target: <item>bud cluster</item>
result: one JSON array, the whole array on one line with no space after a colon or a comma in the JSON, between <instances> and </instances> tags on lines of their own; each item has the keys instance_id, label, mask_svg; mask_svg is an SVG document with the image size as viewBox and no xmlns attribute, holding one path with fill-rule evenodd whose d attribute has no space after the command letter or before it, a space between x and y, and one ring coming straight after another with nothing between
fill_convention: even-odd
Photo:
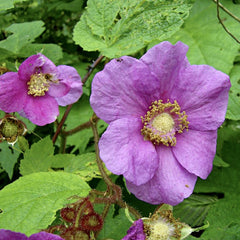
<instances>
[{"instance_id":1,"label":"bud cluster","mask_svg":"<svg viewBox=\"0 0 240 240\"><path fill-rule=\"evenodd\" d=\"M51 233L57 233L66 240L75 240L80 239L87 240L91 239L91 236L94 236L97 232L101 230L103 225L103 220L101 216L97 213L95 211L92 204L88 198L85 198L72 204L66 207L61 209L60 215L65 224L50 227L47 231Z\"/></svg>"}]
</instances>

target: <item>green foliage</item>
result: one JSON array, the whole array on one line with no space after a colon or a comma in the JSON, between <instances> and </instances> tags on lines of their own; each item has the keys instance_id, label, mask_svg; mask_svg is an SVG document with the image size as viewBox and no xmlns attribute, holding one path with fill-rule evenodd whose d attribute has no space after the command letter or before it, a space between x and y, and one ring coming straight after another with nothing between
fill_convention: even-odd
<instances>
[{"instance_id":1,"label":"green foliage","mask_svg":"<svg viewBox=\"0 0 240 240\"><path fill-rule=\"evenodd\" d=\"M94 178L98 178L101 177L98 167L96 163L96 153L88 153L76 156L73 154L60 154L54 155L54 148L52 142L49 137L47 137L33 144L30 149L27 149L24 154L24 158L20 161L20 171L21 175L27 175L32 173L43 172L47 172L52 170L50 169L63 170L66 172L78 174L84 181L89 181Z\"/></svg>"},{"instance_id":2,"label":"green foliage","mask_svg":"<svg viewBox=\"0 0 240 240\"><path fill-rule=\"evenodd\" d=\"M195 2L189 17L185 22L183 27L175 34L170 38L166 39L174 43L180 40L189 46L189 50L187 55L189 60L191 64L206 64L214 67L217 69L229 74L232 68L234 59L238 53L239 46L223 29L221 25L218 23L216 15L216 5L212 1L204 0L199 0ZM232 21L230 16L223 14L224 18L228 24L236 27L236 22ZM232 9L235 6L229 1L221 1L224 5L228 6Z\"/></svg>"},{"instance_id":3,"label":"green foliage","mask_svg":"<svg viewBox=\"0 0 240 240\"><path fill-rule=\"evenodd\" d=\"M239 162L240 149L239 136L240 133L239 128L239 122L230 122L227 126L223 128L219 131L219 135L223 137L224 141L223 146L221 150L221 155L224 161L226 161L230 166L226 168L214 167L214 169L206 181L198 180L195 191L207 194L217 194L222 197L210 208L207 216L205 220L210 223L210 227L206 230L204 232L201 239L205 240L209 240L214 239L215 236L218 236L218 239L223 240L227 239L232 240L238 239L239 233L239 226L240 222L239 217L240 212L239 205L239 196L240 192L239 187L239 173L240 169Z\"/></svg>"},{"instance_id":4,"label":"green foliage","mask_svg":"<svg viewBox=\"0 0 240 240\"><path fill-rule=\"evenodd\" d=\"M67 129L65 130L70 130L75 128L77 126L85 123L89 121L93 114L93 111L89 103L89 99L84 95L83 95L78 103L74 104L74 105L71 110L71 114L66 121ZM79 150L80 153L84 153L86 149L89 142L93 136L92 130L89 126L89 128L83 129L83 130L67 137L67 144L74 146L74 147L71 152L73 153L74 151ZM98 125L98 129L100 133L106 128L107 124L103 121L99 121ZM60 108L60 112L64 113L65 109L66 108ZM81 111L78 110L81 109Z\"/></svg>"},{"instance_id":5,"label":"green foliage","mask_svg":"<svg viewBox=\"0 0 240 240\"><path fill-rule=\"evenodd\" d=\"M154 40L160 41L170 36L179 29L182 24L184 19L188 16L189 10L191 7L190 1L186 0L169 1L137 0L130 1L94 0L89 0L87 8L81 17L79 23L75 26L73 39L85 50L90 51L100 51L101 54L109 58L115 58L120 56L133 54L145 47L149 43Z\"/></svg>"},{"instance_id":6,"label":"green foliage","mask_svg":"<svg viewBox=\"0 0 240 240\"><path fill-rule=\"evenodd\" d=\"M43 28L44 22L40 21L32 21L34 22L16 23L11 25L10 27L6 28L6 32L14 33L7 38L7 39L1 41L0 44L0 48L10 51L11 51L11 54L16 53L14 54L18 54L23 47L26 47L26 45L34 41L34 39L40 35L44 30L44 26Z\"/></svg>"},{"instance_id":7,"label":"green foliage","mask_svg":"<svg viewBox=\"0 0 240 240\"><path fill-rule=\"evenodd\" d=\"M54 220L56 211L63 207L69 202L68 198L74 195L77 195L83 197L87 196L90 188L80 177L74 174L61 172L42 172L40 173L34 173L20 178L14 182L8 185L2 190L0 192L0 208L2 212L0 215L1 228L9 229L13 231L22 232L29 235L47 227Z\"/></svg>"},{"instance_id":8,"label":"green foliage","mask_svg":"<svg viewBox=\"0 0 240 240\"><path fill-rule=\"evenodd\" d=\"M175 207L174 208L174 216L181 219L179 221L184 222L192 226L192 227L199 226L203 225L204 221L209 210L212 205L216 203L217 199L217 197L211 196L206 196L197 194L193 194L187 199L186 200Z\"/></svg>"},{"instance_id":9,"label":"green foliage","mask_svg":"<svg viewBox=\"0 0 240 240\"><path fill-rule=\"evenodd\" d=\"M117 215L113 205L111 205L110 209L106 218L104 224L103 228L98 236L97 240L106 239L121 239L126 235L127 231L132 224L126 216L124 209L120 209L117 213Z\"/></svg>"},{"instance_id":10,"label":"green foliage","mask_svg":"<svg viewBox=\"0 0 240 240\"><path fill-rule=\"evenodd\" d=\"M20 171L21 175L25 175L37 172L47 172L49 169L51 165L51 157L53 156L54 150L52 142L49 137L47 137L32 145L31 148L24 153L24 157L21 161L20 167Z\"/></svg>"},{"instance_id":11,"label":"green foliage","mask_svg":"<svg viewBox=\"0 0 240 240\"><path fill-rule=\"evenodd\" d=\"M59 154L55 155L52 159L51 167L55 169L59 168L64 169L65 172L74 173L81 177L84 181L89 181L93 179L94 178L99 178L101 177L100 172L96 163L96 154L94 153L85 153L87 154L83 154L76 156L72 154Z\"/></svg>"},{"instance_id":12,"label":"green foliage","mask_svg":"<svg viewBox=\"0 0 240 240\"><path fill-rule=\"evenodd\" d=\"M10 0L4 1L6 0L1 0L0 5L0 11L9 9L14 7L14 3L22 2L25 1L29 1L27 0Z\"/></svg>"},{"instance_id":13,"label":"green foliage","mask_svg":"<svg viewBox=\"0 0 240 240\"><path fill-rule=\"evenodd\" d=\"M1 154L0 161L1 167L6 171L10 179L12 179L14 168L15 165L19 156L19 152L15 150L13 150L7 142L2 142L0 146L0 156Z\"/></svg>"},{"instance_id":14,"label":"green foliage","mask_svg":"<svg viewBox=\"0 0 240 240\"><path fill-rule=\"evenodd\" d=\"M228 108L226 118L234 120L240 120L240 64L236 64L232 69L230 73L230 78L232 86L230 90Z\"/></svg>"}]
</instances>

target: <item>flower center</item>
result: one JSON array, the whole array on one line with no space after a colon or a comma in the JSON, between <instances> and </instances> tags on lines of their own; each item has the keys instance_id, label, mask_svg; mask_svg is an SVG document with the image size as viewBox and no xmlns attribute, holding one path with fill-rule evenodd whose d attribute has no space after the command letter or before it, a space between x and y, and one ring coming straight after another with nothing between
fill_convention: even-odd
<instances>
[{"instance_id":1,"label":"flower center","mask_svg":"<svg viewBox=\"0 0 240 240\"><path fill-rule=\"evenodd\" d=\"M50 84L52 82L56 83L59 81L55 80L56 81L52 80L52 76L50 74L36 73L32 75L31 76L30 80L31 81L27 82L28 88L28 93L29 95L33 95L34 97L39 96L44 96L47 91L49 90Z\"/></svg>"},{"instance_id":2,"label":"flower center","mask_svg":"<svg viewBox=\"0 0 240 240\"><path fill-rule=\"evenodd\" d=\"M181 112L180 107L176 100L172 103L168 101L164 104L162 100L158 100L153 102L149 109L144 117L141 117L143 123L143 127L141 130L142 135L144 136L145 140L151 140L154 145L158 145L161 143L167 146L171 145L172 146L176 146L176 138L175 133L182 133L184 129L188 129L189 122L187 120L187 116L185 112Z\"/></svg>"}]
</instances>

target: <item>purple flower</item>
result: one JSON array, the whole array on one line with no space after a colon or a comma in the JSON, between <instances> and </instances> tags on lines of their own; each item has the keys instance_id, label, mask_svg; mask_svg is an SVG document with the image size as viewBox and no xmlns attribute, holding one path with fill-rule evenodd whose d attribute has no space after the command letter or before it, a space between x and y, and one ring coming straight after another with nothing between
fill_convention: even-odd
<instances>
[{"instance_id":1,"label":"purple flower","mask_svg":"<svg viewBox=\"0 0 240 240\"><path fill-rule=\"evenodd\" d=\"M29 237L22 233L10 231L11 230L0 229L0 240L63 240L60 236L45 232L41 232L34 234Z\"/></svg>"},{"instance_id":2,"label":"purple flower","mask_svg":"<svg viewBox=\"0 0 240 240\"><path fill-rule=\"evenodd\" d=\"M53 62L43 55L39 53L40 54L29 56L20 66L18 72L8 72L0 76L0 109L6 112L18 112L23 116L27 118L35 124L41 126L55 121L59 113L58 105L65 106L76 102L82 94L82 84L81 79L77 72L73 67L62 65L56 67Z\"/></svg>"},{"instance_id":3,"label":"purple flower","mask_svg":"<svg viewBox=\"0 0 240 240\"><path fill-rule=\"evenodd\" d=\"M144 240L146 239L144 231L144 227L142 219L138 219L140 220L135 221L132 226L131 226L127 232L127 235L121 240Z\"/></svg>"},{"instance_id":4,"label":"purple flower","mask_svg":"<svg viewBox=\"0 0 240 240\"><path fill-rule=\"evenodd\" d=\"M212 164L216 149L217 129L224 121L227 107L230 84L229 77L225 74L208 65L190 65L187 59L186 54L188 47L179 41L175 46L168 42L162 42L149 50L140 60L126 56L110 61L103 70L95 75L92 85L91 105L97 116L110 124L99 141L100 155L107 168L115 174L121 174L125 177L128 189L138 198L152 204L167 203L175 206L191 194L198 176L205 180L212 169Z\"/></svg>"}]
</instances>

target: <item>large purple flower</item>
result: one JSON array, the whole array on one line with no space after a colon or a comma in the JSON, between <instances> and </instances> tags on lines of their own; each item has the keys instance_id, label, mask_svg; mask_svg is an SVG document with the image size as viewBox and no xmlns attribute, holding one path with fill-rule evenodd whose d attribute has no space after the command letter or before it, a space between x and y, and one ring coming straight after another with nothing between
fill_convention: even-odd
<instances>
[{"instance_id":1,"label":"large purple flower","mask_svg":"<svg viewBox=\"0 0 240 240\"><path fill-rule=\"evenodd\" d=\"M29 237L22 233L10 231L11 230L0 229L0 240L63 240L60 236L52 234L45 232L41 232L34 234Z\"/></svg>"},{"instance_id":2,"label":"large purple flower","mask_svg":"<svg viewBox=\"0 0 240 240\"><path fill-rule=\"evenodd\" d=\"M27 118L35 124L41 126L55 121L59 113L58 105L65 106L76 102L82 94L82 84L81 79L77 72L73 67L62 65L56 67L53 62L43 55L40 52L39 54L30 56L20 66L18 72L8 72L0 76L0 109L6 112L18 112L23 116Z\"/></svg>"},{"instance_id":3,"label":"large purple flower","mask_svg":"<svg viewBox=\"0 0 240 240\"><path fill-rule=\"evenodd\" d=\"M186 54L188 47L179 41L175 46L168 42L162 42L149 50L140 60L126 56L110 61L101 72L97 73L93 80L92 86L91 105L97 116L110 124L99 141L100 156L105 163L107 168L115 174L121 174L125 177L128 189L140 199L153 204L165 203L176 205L191 194L198 176L205 180L211 171L216 149L217 129L224 121L226 112L230 85L229 76L206 65L190 65L187 59Z\"/></svg>"}]
</instances>

